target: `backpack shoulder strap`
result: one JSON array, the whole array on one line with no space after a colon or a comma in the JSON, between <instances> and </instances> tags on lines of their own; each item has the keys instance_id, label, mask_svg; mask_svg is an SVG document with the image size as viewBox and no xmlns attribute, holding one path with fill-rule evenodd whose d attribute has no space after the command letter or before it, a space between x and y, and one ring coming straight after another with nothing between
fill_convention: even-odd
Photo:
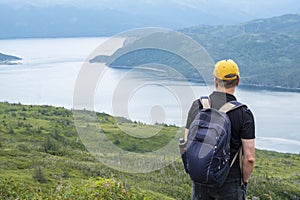
<instances>
[{"instance_id":1,"label":"backpack shoulder strap","mask_svg":"<svg viewBox=\"0 0 300 200\"><path fill-rule=\"evenodd\" d=\"M231 168L232 166L236 160L239 155L240 168L242 165L241 166L242 162L241 164L242 158L242 146L241 146L236 153L230 165Z\"/></svg>"},{"instance_id":2,"label":"backpack shoulder strap","mask_svg":"<svg viewBox=\"0 0 300 200\"><path fill-rule=\"evenodd\" d=\"M230 165L230 169L236 160L238 156L239 160L239 162L241 177L242 175L241 182L241 186L243 183L243 163L242 165L243 159L243 152L242 145L236 153Z\"/></svg>"},{"instance_id":3,"label":"backpack shoulder strap","mask_svg":"<svg viewBox=\"0 0 300 200\"><path fill-rule=\"evenodd\" d=\"M211 108L210 101L210 100L208 96L203 96L205 97L200 97L200 99L199 99L204 109L206 109Z\"/></svg>"},{"instance_id":4,"label":"backpack shoulder strap","mask_svg":"<svg viewBox=\"0 0 300 200\"><path fill-rule=\"evenodd\" d=\"M245 105L239 102L235 101L229 101L231 102L227 102L218 110L221 112L227 113L228 112L236 109L240 107L245 106Z\"/></svg>"}]
</instances>

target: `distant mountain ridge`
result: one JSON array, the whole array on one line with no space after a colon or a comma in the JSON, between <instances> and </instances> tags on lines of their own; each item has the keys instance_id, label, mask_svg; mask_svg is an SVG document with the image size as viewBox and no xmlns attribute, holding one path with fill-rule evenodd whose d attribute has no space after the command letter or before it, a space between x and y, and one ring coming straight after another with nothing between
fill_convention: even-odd
<instances>
[{"instance_id":1,"label":"distant mountain ridge","mask_svg":"<svg viewBox=\"0 0 300 200\"><path fill-rule=\"evenodd\" d=\"M85 3L83 0L73 1L64 1L58 0L48 1L28 0L24 1L10 0L0 1L0 38L4 39L11 38L35 38L72 37L109 36L131 29L147 27L161 27L175 29L201 24L207 24L211 25L222 24L236 24L256 18L255 16L263 17L280 15L284 13L300 12L298 8L291 11L290 7L295 0L291 0L287 3L277 2L270 6L268 12L260 12L264 9L255 5L255 3L260 4L258 0L241 2L237 0L228 2L221 0L208 1L206 0L166 0L162 1L156 0L142 0L134 1L116 0L112 1L104 0L99 1L92 0ZM275 8L280 6L280 12ZM257 8L248 10L246 8Z\"/></svg>"},{"instance_id":2,"label":"distant mountain ridge","mask_svg":"<svg viewBox=\"0 0 300 200\"><path fill-rule=\"evenodd\" d=\"M221 26L215 26L201 25L179 30L192 38L202 45L208 52L214 61L231 58L239 64L242 78L243 85L265 88L270 88L296 91L300 91L300 67L298 66L300 62L300 15L292 14L265 19L259 19L235 25ZM108 63L110 67L132 67L154 62L172 66L182 74L189 80L193 80L197 79L201 82L194 72L191 71L191 67L183 61L165 52L160 52L153 50L146 49L132 52L115 59L121 51L119 50L113 55L109 57L100 55L91 60L91 62L104 62Z\"/></svg>"}]
</instances>

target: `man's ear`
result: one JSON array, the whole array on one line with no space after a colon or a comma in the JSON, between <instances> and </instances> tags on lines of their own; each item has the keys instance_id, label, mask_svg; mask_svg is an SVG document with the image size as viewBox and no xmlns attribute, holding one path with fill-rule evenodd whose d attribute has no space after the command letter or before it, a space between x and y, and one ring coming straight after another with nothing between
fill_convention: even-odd
<instances>
[{"instance_id":1,"label":"man's ear","mask_svg":"<svg viewBox=\"0 0 300 200\"><path fill-rule=\"evenodd\" d=\"M214 84L216 89L218 86L218 81L215 77L214 80Z\"/></svg>"},{"instance_id":2,"label":"man's ear","mask_svg":"<svg viewBox=\"0 0 300 200\"><path fill-rule=\"evenodd\" d=\"M240 82L240 77L238 75L238 78L236 86L238 86Z\"/></svg>"}]
</instances>

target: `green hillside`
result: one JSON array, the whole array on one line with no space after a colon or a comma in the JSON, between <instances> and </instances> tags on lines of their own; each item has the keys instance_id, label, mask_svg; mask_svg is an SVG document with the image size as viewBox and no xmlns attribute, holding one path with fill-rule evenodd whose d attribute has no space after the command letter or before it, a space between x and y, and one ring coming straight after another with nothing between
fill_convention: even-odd
<instances>
[{"instance_id":1,"label":"green hillside","mask_svg":"<svg viewBox=\"0 0 300 200\"><path fill-rule=\"evenodd\" d=\"M185 174L180 159L160 170L144 174L136 174L126 173L111 169L97 161L84 147L76 131L73 121L72 111L60 107L23 105L19 104L0 103L0 199L106 199L175 199L184 200L190 199L191 185L189 177ZM277 200L300 199L300 177L299 173L300 155L284 154L257 150L255 170L249 185L249 199L270 199ZM173 132L179 129L177 127L164 125L160 132L151 138L147 138L147 142L142 142L133 137L126 136L118 127L113 117L103 113L96 113L97 118L101 121L102 134L106 134L110 141L124 150L136 152L147 152L164 145L174 136ZM141 127L145 129L147 125L123 119L122 123L128 127ZM92 122L89 126L96 126Z\"/></svg>"},{"instance_id":2,"label":"green hillside","mask_svg":"<svg viewBox=\"0 0 300 200\"><path fill-rule=\"evenodd\" d=\"M300 61L300 50L299 46L300 42L300 15L293 15L291 14L267 19L260 19L236 25L226 25L214 26L202 25L186 28L179 31L191 37L205 48L214 61L231 58L239 64L242 78L241 84L265 88L282 89L289 89L293 91L300 91L300 69L299 65ZM156 49L137 49L123 55L124 48L128 49L132 49L144 40L146 45L147 39L142 38L134 43L130 41L113 55L109 57L100 55L91 60L91 62L105 62L111 67L132 67L139 66L150 63L156 63L170 66L189 80L201 82L203 78L194 72L193 67L177 55ZM161 33L160 37L151 35L147 36L149 41L153 41L164 44L168 42L178 44L178 40L169 39ZM192 49L184 43L179 46L187 51L193 53Z\"/></svg>"},{"instance_id":3,"label":"green hillside","mask_svg":"<svg viewBox=\"0 0 300 200\"><path fill-rule=\"evenodd\" d=\"M300 60L299 56L300 50L299 46L300 42L300 15L286 15L267 19L260 19L236 25L228 26L199 26L183 29L182 31L194 39L206 48L214 60L218 60L222 59L231 58L237 61L241 69L242 79L244 84L259 85L275 87L275 86L287 88L296 88L300 89L300 68L299 66Z\"/></svg>"}]
</instances>

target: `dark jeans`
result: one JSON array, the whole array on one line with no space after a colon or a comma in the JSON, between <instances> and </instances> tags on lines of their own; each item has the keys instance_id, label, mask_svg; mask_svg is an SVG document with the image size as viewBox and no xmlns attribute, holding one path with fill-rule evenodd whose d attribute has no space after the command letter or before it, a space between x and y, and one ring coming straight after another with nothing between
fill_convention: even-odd
<instances>
[{"instance_id":1,"label":"dark jeans","mask_svg":"<svg viewBox=\"0 0 300 200\"><path fill-rule=\"evenodd\" d=\"M215 188L203 186L194 182L193 181L192 192L192 200L245 200L246 198L246 192L245 188L241 185L241 181L238 179L234 179L236 180L227 180L224 184L224 185L218 188Z\"/></svg>"}]
</instances>

